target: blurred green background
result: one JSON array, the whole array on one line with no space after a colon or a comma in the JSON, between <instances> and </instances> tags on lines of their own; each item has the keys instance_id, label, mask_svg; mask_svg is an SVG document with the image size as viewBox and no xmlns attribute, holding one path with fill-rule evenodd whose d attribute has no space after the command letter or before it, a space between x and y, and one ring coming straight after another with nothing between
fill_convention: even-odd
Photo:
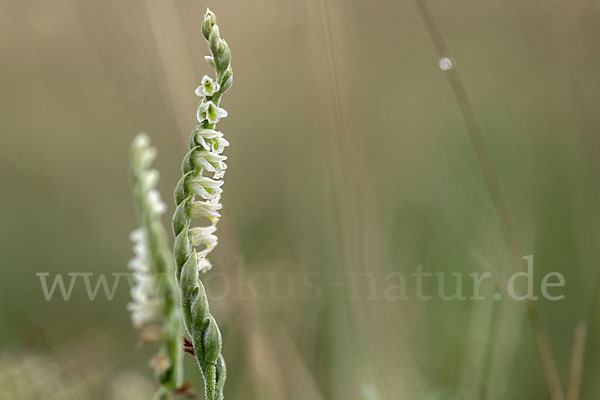
<instances>
[{"instance_id":1,"label":"blurred green background","mask_svg":"<svg viewBox=\"0 0 600 400\"><path fill-rule=\"evenodd\" d=\"M425 272L468 273L492 269L497 277L510 275L514 269L463 119L416 6L410 1L306 0L204 1L194 0L97 1L87 0L3 0L0 4L1 105L0 166L1 201L0 356L0 399L149 399L155 387L148 361L155 348L140 348L125 307L130 299L127 286L120 285L112 302L101 294L91 302L80 280L67 302L58 295L46 302L37 273L90 272L96 274L126 272L131 251L128 233L136 227L127 174L129 144L136 133L146 131L159 151L160 191L169 201L198 103L193 91L209 67L202 58L208 53L199 26L206 6L216 12L222 34L232 48L235 82L221 103L230 114L219 126L231 143L223 202L225 207L208 287L212 310L222 328L229 374L226 399L409 399L548 399L532 327L522 302L490 300L494 285L483 285L487 301L416 301L414 282L407 278L406 292L413 300L382 299L391 272L410 276L420 264ZM598 297L600 246L600 78L600 4L596 1L430 1L429 5L450 48L484 134L524 254L534 254L536 291L544 274L554 270L565 275L564 300L535 302L549 337L564 389L568 386L575 327L582 320L588 325L580 399L599 399ZM191 359L187 373L199 389L198 374ZM357 288L351 284L356 273L369 273Z\"/></svg>"}]
</instances>

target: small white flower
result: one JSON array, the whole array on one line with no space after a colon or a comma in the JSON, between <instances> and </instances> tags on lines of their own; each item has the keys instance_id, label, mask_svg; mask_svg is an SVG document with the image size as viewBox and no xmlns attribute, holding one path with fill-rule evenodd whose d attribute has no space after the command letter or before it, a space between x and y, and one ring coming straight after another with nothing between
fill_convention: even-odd
<instances>
[{"instance_id":1,"label":"small white flower","mask_svg":"<svg viewBox=\"0 0 600 400\"><path fill-rule=\"evenodd\" d=\"M213 234L217 230L216 226L212 225L209 226L197 227L190 228L190 232L192 236L192 241L202 240L203 237L206 237Z\"/></svg>"},{"instance_id":2,"label":"small white flower","mask_svg":"<svg viewBox=\"0 0 600 400\"><path fill-rule=\"evenodd\" d=\"M129 237L132 242L141 242L145 241L145 233L143 229L141 228L135 229L137 230L132 231Z\"/></svg>"},{"instance_id":3,"label":"small white flower","mask_svg":"<svg viewBox=\"0 0 600 400\"><path fill-rule=\"evenodd\" d=\"M191 188L194 193L206 200L215 201L219 201L222 190L219 188L210 191L203 187L199 185L196 185Z\"/></svg>"},{"instance_id":4,"label":"small white flower","mask_svg":"<svg viewBox=\"0 0 600 400\"><path fill-rule=\"evenodd\" d=\"M224 161L228 157L207 151L200 151L195 154L196 156L194 160L195 164L209 172L213 172L224 171L227 167Z\"/></svg>"},{"instance_id":5,"label":"small white flower","mask_svg":"<svg viewBox=\"0 0 600 400\"><path fill-rule=\"evenodd\" d=\"M193 178L190 182L190 190L192 191L206 200L211 200L218 203L222 191L221 187L223 183L223 181L214 180L210 178L202 176L198 176Z\"/></svg>"},{"instance_id":6,"label":"small white flower","mask_svg":"<svg viewBox=\"0 0 600 400\"><path fill-rule=\"evenodd\" d=\"M137 149L143 149L148 148L150 144L150 140L147 134L143 133L139 133L134 139L133 143L133 147Z\"/></svg>"},{"instance_id":7,"label":"small white flower","mask_svg":"<svg viewBox=\"0 0 600 400\"><path fill-rule=\"evenodd\" d=\"M194 247L198 246L203 245L212 250L216 244L218 240L217 236L213 234L216 232L216 226L212 225L211 226L201 227L195 227L190 230L191 236L191 240Z\"/></svg>"},{"instance_id":8,"label":"small white flower","mask_svg":"<svg viewBox=\"0 0 600 400\"><path fill-rule=\"evenodd\" d=\"M144 259L142 259L138 257L134 257L129 261L128 266L132 271L149 271L149 266Z\"/></svg>"},{"instance_id":9,"label":"small white flower","mask_svg":"<svg viewBox=\"0 0 600 400\"><path fill-rule=\"evenodd\" d=\"M197 263L199 271L205 273L211 269L212 265L208 259L204 256L197 253L196 256Z\"/></svg>"},{"instance_id":10,"label":"small white flower","mask_svg":"<svg viewBox=\"0 0 600 400\"><path fill-rule=\"evenodd\" d=\"M197 128L194 133L195 133L196 137L200 136L205 139L213 139L218 136L223 136L222 132L211 129L207 129Z\"/></svg>"},{"instance_id":11,"label":"small white flower","mask_svg":"<svg viewBox=\"0 0 600 400\"><path fill-rule=\"evenodd\" d=\"M217 123L221 119L227 117L227 111L221 108L216 106L211 100L207 102L203 102L198 108L197 113L197 120L199 124L206 120L210 123L213 124Z\"/></svg>"},{"instance_id":12,"label":"small white flower","mask_svg":"<svg viewBox=\"0 0 600 400\"><path fill-rule=\"evenodd\" d=\"M190 184L195 185L200 185L206 188L213 190L220 188L223 184L224 182L221 180L216 180L209 178L205 176L198 176L191 179L190 180Z\"/></svg>"},{"instance_id":13,"label":"small white flower","mask_svg":"<svg viewBox=\"0 0 600 400\"><path fill-rule=\"evenodd\" d=\"M147 192L156 187L159 179L159 172L154 169L146 170L140 173L140 187L143 192Z\"/></svg>"},{"instance_id":14,"label":"small white flower","mask_svg":"<svg viewBox=\"0 0 600 400\"><path fill-rule=\"evenodd\" d=\"M160 193L155 189L151 189L147 194L147 198L151 210L158 215L162 215L167 210L167 206L161 199Z\"/></svg>"},{"instance_id":15,"label":"small white flower","mask_svg":"<svg viewBox=\"0 0 600 400\"><path fill-rule=\"evenodd\" d=\"M219 154L223 152L225 148L226 147L230 145L229 141L222 136L216 138L213 144L212 150L217 153Z\"/></svg>"},{"instance_id":16,"label":"small white flower","mask_svg":"<svg viewBox=\"0 0 600 400\"><path fill-rule=\"evenodd\" d=\"M213 234L216 230L216 226L208 226L206 227L195 227L190 230L191 236L191 242L194 247L199 246L204 246L204 248L197 251L198 255L205 256L212 251L217 244L218 240L217 236Z\"/></svg>"},{"instance_id":17,"label":"small white flower","mask_svg":"<svg viewBox=\"0 0 600 400\"><path fill-rule=\"evenodd\" d=\"M134 253L136 257L146 261L148 257L147 258L147 253L145 245L145 239L146 241L145 237L142 241L137 241L139 242L134 243L133 248Z\"/></svg>"},{"instance_id":18,"label":"small white flower","mask_svg":"<svg viewBox=\"0 0 600 400\"><path fill-rule=\"evenodd\" d=\"M220 90L220 85L216 82L213 81L213 79L206 75L202 79L201 84L196 88L195 93L198 97L208 96L212 96Z\"/></svg>"},{"instance_id":19,"label":"small white flower","mask_svg":"<svg viewBox=\"0 0 600 400\"><path fill-rule=\"evenodd\" d=\"M224 151L225 147L229 146L229 142L225 139L222 132L217 131L209 129L205 129L197 128L195 132L195 141L207 151L215 152L215 153L219 154Z\"/></svg>"},{"instance_id":20,"label":"small white flower","mask_svg":"<svg viewBox=\"0 0 600 400\"><path fill-rule=\"evenodd\" d=\"M146 252L145 242L146 240L145 233L141 228L134 231L130 234L130 238L133 243L134 258L130 260L128 265L131 270L136 271L141 271L145 272L150 270L150 268L147 251Z\"/></svg>"},{"instance_id":21,"label":"small white flower","mask_svg":"<svg viewBox=\"0 0 600 400\"><path fill-rule=\"evenodd\" d=\"M217 210L221 209L221 204L209 201L194 201L192 205L190 213L192 218L204 217L208 218L215 224L221 216Z\"/></svg>"},{"instance_id":22,"label":"small white flower","mask_svg":"<svg viewBox=\"0 0 600 400\"><path fill-rule=\"evenodd\" d=\"M132 288L131 293L132 298L137 302L142 302L150 300L150 295L153 291L156 286L156 283L149 271L138 271L133 274L133 277L136 285Z\"/></svg>"},{"instance_id":23,"label":"small white flower","mask_svg":"<svg viewBox=\"0 0 600 400\"><path fill-rule=\"evenodd\" d=\"M150 146L150 140L148 136L144 133L139 133L134 139L132 146L134 150L134 154L141 169L148 168L156 157L156 150Z\"/></svg>"}]
</instances>

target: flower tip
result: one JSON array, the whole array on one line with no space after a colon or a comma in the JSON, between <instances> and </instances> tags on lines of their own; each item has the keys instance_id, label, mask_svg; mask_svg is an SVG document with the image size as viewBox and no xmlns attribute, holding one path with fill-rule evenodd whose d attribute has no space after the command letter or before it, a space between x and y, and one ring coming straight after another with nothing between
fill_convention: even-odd
<instances>
[{"instance_id":1,"label":"flower tip","mask_svg":"<svg viewBox=\"0 0 600 400\"><path fill-rule=\"evenodd\" d=\"M133 142L135 147L146 147L150 145L150 141L149 137L146 133L142 132L136 135Z\"/></svg>"},{"instance_id":2,"label":"flower tip","mask_svg":"<svg viewBox=\"0 0 600 400\"><path fill-rule=\"evenodd\" d=\"M207 7L204 18L207 19L213 24L217 23L216 22L216 15L208 8Z\"/></svg>"}]
</instances>

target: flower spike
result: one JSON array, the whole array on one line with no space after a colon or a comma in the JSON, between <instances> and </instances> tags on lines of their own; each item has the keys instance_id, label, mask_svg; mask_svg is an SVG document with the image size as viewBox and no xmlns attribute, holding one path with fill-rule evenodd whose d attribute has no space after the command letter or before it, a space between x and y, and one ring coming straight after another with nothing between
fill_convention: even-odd
<instances>
[{"instance_id":1,"label":"flower spike","mask_svg":"<svg viewBox=\"0 0 600 400\"><path fill-rule=\"evenodd\" d=\"M156 188L158 181L158 171L150 168L156 154L155 148L150 147L150 141L147 135L139 133L134 140L131 148L130 163L131 182L139 227L130 236L133 246L135 256L129 263L129 268L133 271L134 285L131 290L132 301L127 307L130 312L133 325L141 331L141 340L146 341L157 341L162 343L162 347L151 362L161 386L155 398L162 399L183 387L183 350L180 344L180 340L183 330L179 309L178 292L174 276L174 267L167 241L166 233L161 221L161 216L166 210L166 205L162 202L160 194Z\"/></svg>"},{"instance_id":2,"label":"flower spike","mask_svg":"<svg viewBox=\"0 0 600 400\"><path fill-rule=\"evenodd\" d=\"M211 269L211 264L207 257L217 244L216 225L219 220L221 205L220 201L224 175L227 167L225 163L226 157L221 154L229 143L215 127L219 120L227 116L227 112L219 107L222 94L231 86L233 78L230 48L220 35L215 14L207 9L202 25L202 34L207 41L211 55L204 58L215 69L216 77L204 76L194 93L201 98L196 114L197 124L190 137L190 148L182 163L182 176L175 189L174 193L176 208L173 218L175 272L176 280L180 291L181 305L185 328L191 339L185 347L186 352L195 356L204 379L205 389L205 399L210 400L222 400L226 373L225 363L222 354L222 340L220 331L214 318L210 313L206 292L200 278L200 272L204 273ZM194 227L191 221L197 219L205 221L204 225Z\"/></svg>"}]
</instances>

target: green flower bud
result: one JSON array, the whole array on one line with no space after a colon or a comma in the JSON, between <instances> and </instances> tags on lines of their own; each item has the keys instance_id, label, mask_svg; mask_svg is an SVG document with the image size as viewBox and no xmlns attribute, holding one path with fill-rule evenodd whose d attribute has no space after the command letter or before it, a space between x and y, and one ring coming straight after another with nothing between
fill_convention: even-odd
<instances>
[{"instance_id":1,"label":"green flower bud","mask_svg":"<svg viewBox=\"0 0 600 400\"><path fill-rule=\"evenodd\" d=\"M175 240L174 251L174 255L176 262L177 266L182 266L188 259L192 253L192 249L191 244L189 238L189 221L186 225L176 237ZM181 273L180 268L177 271L177 273Z\"/></svg>"},{"instance_id":2,"label":"green flower bud","mask_svg":"<svg viewBox=\"0 0 600 400\"><path fill-rule=\"evenodd\" d=\"M227 374L226 367L222 354L220 354L217 361L216 368L216 390L221 396L217 400L223 400L223 394L222 396L224 386L226 379Z\"/></svg>"},{"instance_id":3,"label":"green flower bud","mask_svg":"<svg viewBox=\"0 0 600 400\"><path fill-rule=\"evenodd\" d=\"M226 71L229 66L231 62L231 53L229 47L223 39L222 41L223 49L220 55L219 56L217 66L219 71Z\"/></svg>"},{"instance_id":4,"label":"green flower bud","mask_svg":"<svg viewBox=\"0 0 600 400\"><path fill-rule=\"evenodd\" d=\"M190 195L187 199L182 202L177 206L173 216L173 229L178 235L185 227L188 224L191 207L192 202L192 198Z\"/></svg>"},{"instance_id":5,"label":"green flower bud","mask_svg":"<svg viewBox=\"0 0 600 400\"><path fill-rule=\"evenodd\" d=\"M208 327L204 330L203 337L203 343L206 350L204 354L204 362L211 365L216 364L218 358L221 352L222 343L222 339L221 334L213 317L210 314L208 315L209 321Z\"/></svg>"},{"instance_id":6,"label":"green flower bud","mask_svg":"<svg viewBox=\"0 0 600 400\"><path fill-rule=\"evenodd\" d=\"M177 184L176 187L174 194L176 204L183 202L186 198L190 196L186 188L187 183L189 179L188 175L192 175L189 173L180 178L180 179ZM179 234L178 230L175 234Z\"/></svg>"},{"instance_id":7,"label":"green flower bud","mask_svg":"<svg viewBox=\"0 0 600 400\"><path fill-rule=\"evenodd\" d=\"M207 8L202 25L202 33L204 37L208 40L213 26L216 24L216 17L214 13Z\"/></svg>"},{"instance_id":8,"label":"green flower bud","mask_svg":"<svg viewBox=\"0 0 600 400\"><path fill-rule=\"evenodd\" d=\"M210 33L208 40L209 49L212 54L213 58L217 59L218 58L220 43L220 35L218 25L214 25L211 32Z\"/></svg>"},{"instance_id":9,"label":"green flower bud","mask_svg":"<svg viewBox=\"0 0 600 400\"><path fill-rule=\"evenodd\" d=\"M223 93L227 91L231 86L233 82L233 74L231 66L229 66L221 78L221 93Z\"/></svg>"},{"instance_id":10,"label":"green flower bud","mask_svg":"<svg viewBox=\"0 0 600 400\"><path fill-rule=\"evenodd\" d=\"M181 304L183 312L184 320L186 326L191 326L193 322L194 317L192 314L192 304L193 299L197 298L198 289L197 285L198 279L198 269L196 263L195 251L192 251L192 255L188 259L182 266L179 280L181 299Z\"/></svg>"}]
</instances>

